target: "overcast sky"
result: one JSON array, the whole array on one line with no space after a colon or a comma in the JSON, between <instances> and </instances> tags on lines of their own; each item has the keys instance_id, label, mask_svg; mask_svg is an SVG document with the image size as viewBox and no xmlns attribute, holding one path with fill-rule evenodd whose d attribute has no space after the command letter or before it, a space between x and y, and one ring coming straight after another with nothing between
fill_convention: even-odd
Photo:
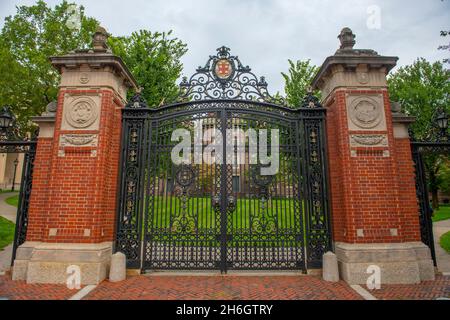
<instances>
[{"instance_id":1,"label":"overcast sky","mask_svg":"<svg viewBox=\"0 0 450 320\"><path fill-rule=\"evenodd\" d=\"M181 39L188 44L189 51L184 58L184 75L191 75L196 67L205 63L209 55L215 53L215 49L222 45L230 47L233 54L238 55L243 63L250 66L258 76L265 75L271 92L282 91L283 81L280 72L288 69L287 59L311 59L314 64L320 65L327 56L334 54L339 45L337 36L342 28L346 26L352 28L357 37L357 48L373 49L384 55L391 55L400 57L399 65L411 64L418 56L432 61L441 60L450 53L437 50L438 46L450 41L440 37L440 30L450 30L450 0L316 0L221 0L79 0L71 2L84 5L87 15L95 17L113 35L128 35L132 32L141 29L149 29L153 31L166 31L172 29L175 36ZM31 5L35 0L0 0L0 17L2 26L4 17L15 13L15 5ZM59 0L46 1L52 5L57 4Z\"/></svg>"}]
</instances>

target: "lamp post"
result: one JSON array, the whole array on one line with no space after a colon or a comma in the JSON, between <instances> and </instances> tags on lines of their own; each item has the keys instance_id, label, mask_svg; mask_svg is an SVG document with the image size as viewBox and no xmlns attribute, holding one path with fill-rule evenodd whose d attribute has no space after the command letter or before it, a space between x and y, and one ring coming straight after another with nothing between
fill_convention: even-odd
<instances>
[{"instance_id":1,"label":"lamp post","mask_svg":"<svg viewBox=\"0 0 450 320\"><path fill-rule=\"evenodd\" d=\"M8 135L10 132L10 130L13 126L15 121L15 117L11 111L11 107L9 106L3 106L0 110L0 138L4 140L8 139Z\"/></svg>"},{"instance_id":2,"label":"lamp post","mask_svg":"<svg viewBox=\"0 0 450 320\"><path fill-rule=\"evenodd\" d=\"M12 192L16 191L15 190L15 183L16 177L17 167L19 163L19 161L17 157L14 161L14 171L13 175L12 188Z\"/></svg>"},{"instance_id":3,"label":"lamp post","mask_svg":"<svg viewBox=\"0 0 450 320\"><path fill-rule=\"evenodd\" d=\"M435 119L435 122L440 131L440 136L439 138L443 141L449 141L450 139L448 132L449 116L444 109L439 109L437 113L438 113Z\"/></svg>"}]
</instances>

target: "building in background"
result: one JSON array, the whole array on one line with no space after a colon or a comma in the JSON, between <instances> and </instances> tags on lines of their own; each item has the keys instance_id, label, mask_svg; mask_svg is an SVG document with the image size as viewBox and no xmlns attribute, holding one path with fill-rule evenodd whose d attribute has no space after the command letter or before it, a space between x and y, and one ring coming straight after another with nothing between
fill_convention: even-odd
<instances>
[{"instance_id":1,"label":"building in background","mask_svg":"<svg viewBox=\"0 0 450 320\"><path fill-rule=\"evenodd\" d=\"M21 182L23 162L24 158L24 154L6 153L0 153L0 190L12 190L14 185L14 190L19 192Z\"/></svg>"}]
</instances>

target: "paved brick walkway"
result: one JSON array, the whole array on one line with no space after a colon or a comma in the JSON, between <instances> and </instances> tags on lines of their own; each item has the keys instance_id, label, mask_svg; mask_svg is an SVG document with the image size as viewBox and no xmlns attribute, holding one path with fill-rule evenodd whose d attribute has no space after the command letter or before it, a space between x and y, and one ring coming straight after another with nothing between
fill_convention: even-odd
<instances>
[{"instance_id":1,"label":"paved brick walkway","mask_svg":"<svg viewBox=\"0 0 450 320\"><path fill-rule=\"evenodd\" d=\"M368 291L379 300L433 300L439 298L450 298L450 276L437 276L435 281L430 281L424 282L418 285L384 285L381 290Z\"/></svg>"},{"instance_id":2,"label":"paved brick walkway","mask_svg":"<svg viewBox=\"0 0 450 320\"><path fill-rule=\"evenodd\" d=\"M325 282L316 276L202 276L198 277L188 276L134 276L121 283L112 283L105 281L84 298L88 300L199 300L207 299L214 300L234 300L238 299L247 300L359 300L363 299L352 288L342 281L335 284ZM443 297L450 298L450 277L437 276L436 281L427 282L417 285L384 285L382 289L369 292L380 300L431 300ZM68 290L64 285L28 285L23 281L15 282L11 281L9 276L0 276L0 298L6 298L12 300L61 300L71 298L78 290Z\"/></svg>"},{"instance_id":3,"label":"paved brick walkway","mask_svg":"<svg viewBox=\"0 0 450 320\"><path fill-rule=\"evenodd\" d=\"M77 292L77 290L70 290L64 285L43 285L39 284L33 285L28 285L23 281L12 281L10 275L5 276L0 276L0 298L11 300L65 300L69 298Z\"/></svg>"},{"instance_id":4,"label":"paved brick walkway","mask_svg":"<svg viewBox=\"0 0 450 320\"><path fill-rule=\"evenodd\" d=\"M135 276L122 283L115 283L104 282L85 298L88 299L155 300L235 300L239 299L246 300L313 300L362 299L359 295L343 282L334 284L323 281L318 277L310 276L265 276L261 277L249 276L201 276L197 277L187 276Z\"/></svg>"}]
</instances>

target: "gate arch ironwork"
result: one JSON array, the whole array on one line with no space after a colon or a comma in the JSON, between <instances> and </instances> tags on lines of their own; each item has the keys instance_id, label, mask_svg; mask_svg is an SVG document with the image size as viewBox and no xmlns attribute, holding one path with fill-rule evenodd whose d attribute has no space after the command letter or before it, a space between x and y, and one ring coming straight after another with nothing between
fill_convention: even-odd
<instances>
[{"instance_id":1,"label":"gate arch ironwork","mask_svg":"<svg viewBox=\"0 0 450 320\"><path fill-rule=\"evenodd\" d=\"M232 269L303 269L320 267L323 253L331 249L331 233L329 213L325 124L325 110L310 92L305 98L303 105L296 109L288 107L284 99L269 95L265 78L258 78L235 56L230 55L228 48L222 47L190 79L184 78L180 86L180 94L177 102L163 107L149 108L139 93L134 96L123 110L122 127L120 183L115 250L126 253L128 267L144 270L157 269L217 269L223 272ZM266 140L279 135L279 171L269 176L258 174L264 165L250 160L252 152L250 141L252 132L248 129L267 130ZM202 157L200 161L175 165L171 159L171 152L180 140L172 137L176 129L184 129L193 134ZM236 134L245 134L239 144ZM242 151L241 160L237 160L237 151Z\"/></svg>"}]
</instances>

